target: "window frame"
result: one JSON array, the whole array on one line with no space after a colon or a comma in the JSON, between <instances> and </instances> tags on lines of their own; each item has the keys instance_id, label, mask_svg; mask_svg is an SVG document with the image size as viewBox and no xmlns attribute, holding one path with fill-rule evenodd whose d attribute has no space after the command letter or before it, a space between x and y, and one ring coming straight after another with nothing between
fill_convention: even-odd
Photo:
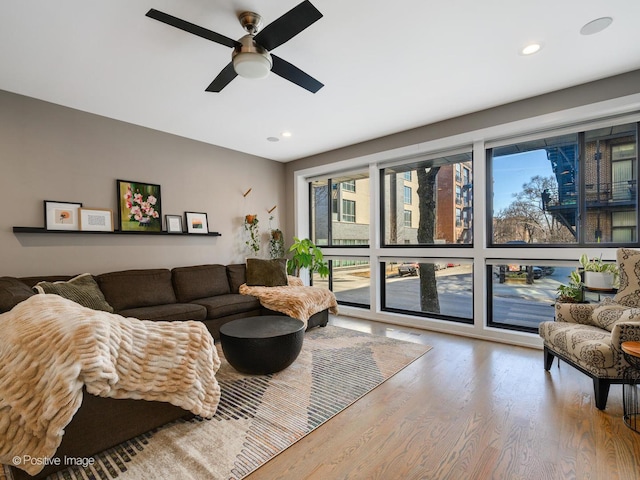
<instances>
[{"instance_id":1,"label":"window frame","mask_svg":"<svg viewBox=\"0 0 640 480\"><path fill-rule=\"evenodd\" d=\"M485 149L486 194L485 202L486 220L485 228L487 248L512 248L516 249L527 248L591 248L595 247L618 248L622 247L633 248L640 248L640 239L638 235L638 227L640 220L640 198L636 195L636 237L634 242L607 242L589 241L585 238L587 231L585 221L577 220L576 233L576 241L572 243L494 243L494 231L493 194L494 190L493 158L492 151L496 148L539 140L550 139L572 134L577 136L576 144L578 152L577 161L578 204L576 214L579 219L587 219L586 197L584 147L589 142L585 138L585 133L594 132L601 128L612 128L629 124L635 124L636 148L635 162L632 168L637 181L637 175L640 170L639 165L638 153L640 142L640 122L637 118L631 119L625 116L618 119L611 119L608 123L605 118L594 123L587 122L570 127L552 129L530 134L507 138L496 141L484 143ZM608 170L612 170L613 160L611 159L611 166Z\"/></svg>"},{"instance_id":2,"label":"window frame","mask_svg":"<svg viewBox=\"0 0 640 480\"><path fill-rule=\"evenodd\" d=\"M340 214L340 221L348 223L356 223L356 201L354 200L346 199L342 198L342 202ZM352 210L353 212L346 213L347 210ZM349 208L345 207L349 206Z\"/></svg>"},{"instance_id":3,"label":"window frame","mask_svg":"<svg viewBox=\"0 0 640 480\"><path fill-rule=\"evenodd\" d=\"M443 324L441 320L429 317L418 318L413 314L387 314L379 308L381 277L372 267L371 305L366 316L373 315L381 320L419 328L433 329L510 343L539 347L539 337L534 334L490 327L486 323L486 308L487 298L484 263L494 258L507 258L524 257L528 259L575 261L575 248L571 245L547 249L530 249L526 246L501 246L495 249L490 248L485 241L488 232L486 225L491 203L487 201L486 179L489 175L485 159L486 149L497 143L505 143L504 139L521 138L530 135L540 136L540 126L546 129L543 136L558 134L565 130L576 131L575 125L584 129L611 125L613 119L618 123L638 122L640 118L640 91L631 97L607 101L600 105L589 105L551 112L519 121L493 125L447 137L428 139L419 144L347 159L337 163L317 165L294 170L294 232L300 237L305 237L308 220L307 211L311 211L305 197L308 182L321 177L340 176L334 172L353 171L368 168L371 182L371 220L369 245L338 248L332 246L322 247L331 249L330 255L355 255L368 257L372 265L391 255L402 256L426 255L451 258L467 258L474 263L473 308L474 321L471 326L452 323ZM475 249L463 252L458 249L469 245L383 245L385 216L375 216L375 212L380 209L384 192L383 178L379 175L380 169L413 160L436 156L441 152L464 148L472 145L474 168L473 174L474 190L469 192L473 199L474 209L469 211L473 219ZM603 256L604 260L615 261L615 249L603 244L604 248L586 248L584 253ZM341 312L347 315L362 315L361 310L346 308ZM516 252L512 248L524 249Z\"/></svg>"}]
</instances>

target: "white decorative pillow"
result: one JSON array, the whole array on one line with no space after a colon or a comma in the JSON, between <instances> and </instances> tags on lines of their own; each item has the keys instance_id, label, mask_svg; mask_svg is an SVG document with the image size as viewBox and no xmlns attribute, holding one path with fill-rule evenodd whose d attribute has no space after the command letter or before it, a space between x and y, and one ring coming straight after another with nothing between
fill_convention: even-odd
<instances>
[{"instance_id":1,"label":"white decorative pillow","mask_svg":"<svg viewBox=\"0 0 640 480\"><path fill-rule=\"evenodd\" d=\"M615 302L628 307L640 307L640 250L621 248L617 252L617 263L619 271L619 289L614 298Z\"/></svg>"}]
</instances>

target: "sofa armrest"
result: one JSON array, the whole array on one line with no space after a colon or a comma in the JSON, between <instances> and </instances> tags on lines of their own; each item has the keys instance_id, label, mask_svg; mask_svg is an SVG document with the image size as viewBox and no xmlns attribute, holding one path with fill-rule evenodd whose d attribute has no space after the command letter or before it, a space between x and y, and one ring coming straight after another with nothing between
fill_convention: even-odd
<instances>
[{"instance_id":1,"label":"sofa armrest","mask_svg":"<svg viewBox=\"0 0 640 480\"><path fill-rule=\"evenodd\" d=\"M618 322L613 327L611 335L611 345L621 351L621 343L629 341L640 341L640 322Z\"/></svg>"},{"instance_id":2,"label":"sofa armrest","mask_svg":"<svg viewBox=\"0 0 640 480\"><path fill-rule=\"evenodd\" d=\"M555 321L588 325L594 325L592 318L593 311L599 304L575 303L556 302L555 307Z\"/></svg>"}]
</instances>

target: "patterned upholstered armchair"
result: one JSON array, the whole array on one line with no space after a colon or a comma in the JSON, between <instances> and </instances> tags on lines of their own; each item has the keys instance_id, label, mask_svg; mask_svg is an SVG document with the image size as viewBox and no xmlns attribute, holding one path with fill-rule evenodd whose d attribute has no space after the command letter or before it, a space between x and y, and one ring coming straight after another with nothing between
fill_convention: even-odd
<instances>
[{"instance_id":1,"label":"patterned upholstered armchair","mask_svg":"<svg viewBox=\"0 0 640 480\"><path fill-rule=\"evenodd\" d=\"M595 402L597 408L603 410L606 406L610 385L622 383L624 370L628 365L620 348L623 341L640 341L640 251L620 248L617 252L617 260L620 276L620 288L613 299L606 299L598 304L586 304L556 303L555 310L555 321L542 322L538 331L544 342L544 368L549 372L555 356L593 378Z\"/></svg>"}]
</instances>

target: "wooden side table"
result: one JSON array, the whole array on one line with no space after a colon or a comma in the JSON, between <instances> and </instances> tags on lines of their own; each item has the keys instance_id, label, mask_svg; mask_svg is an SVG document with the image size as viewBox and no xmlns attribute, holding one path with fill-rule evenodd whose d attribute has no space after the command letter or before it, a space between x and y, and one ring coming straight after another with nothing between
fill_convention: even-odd
<instances>
[{"instance_id":1,"label":"wooden side table","mask_svg":"<svg viewBox=\"0 0 640 480\"><path fill-rule=\"evenodd\" d=\"M624 421L627 426L640 434L640 397L639 393L640 387L640 342L627 341L620 344L625 357L630 366L624 371L623 395Z\"/></svg>"}]
</instances>

